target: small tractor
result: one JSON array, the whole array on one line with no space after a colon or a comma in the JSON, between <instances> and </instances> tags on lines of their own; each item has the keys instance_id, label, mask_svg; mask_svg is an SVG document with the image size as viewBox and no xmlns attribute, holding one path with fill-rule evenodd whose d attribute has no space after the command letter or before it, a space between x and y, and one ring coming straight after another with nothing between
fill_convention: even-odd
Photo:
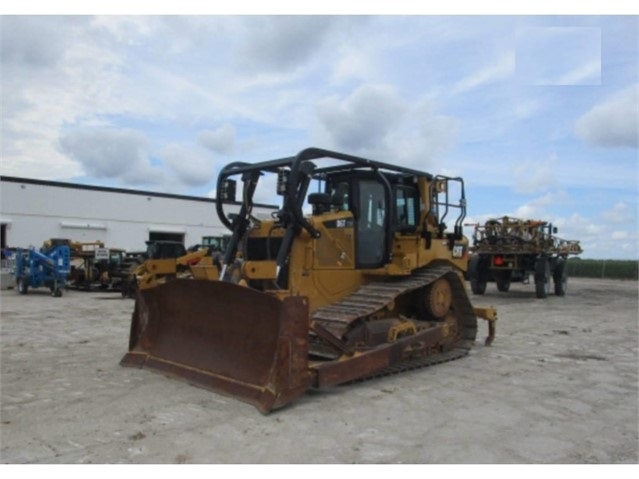
<instances>
[{"instance_id":1,"label":"small tractor","mask_svg":"<svg viewBox=\"0 0 639 479\"><path fill-rule=\"evenodd\" d=\"M556 238L557 228L548 222L535 220L523 220L505 216L501 218L487 220L485 224L466 225L474 227L472 253L469 264L468 276L473 294L484 295L488 281L495 281L498 291L508 292L512 281L528 282L530 273L534 275L536 298L546 298L551 290L551 277L554 284L554 293L558 296L564 296L567 291L567 279L566 262L569 255L577 255L583 253L579 241Z\"/></svg>"},{"instance_id":2,"label":"small tractor","mask_svg":"<svg viewBox=\"0 0 639 479\"><path fill-rule=\"evenodd\" d=\"M265 413L289 404L311 388L323 388L419 368L467 356L476 339L478 316L489 320L489 343L494 336L495 309L472 307L463 281L469 258L468 240L461 231L466 208L464 181L341 153L310 147L290 157L255 163L234 162L225 166L218 175L216 206L217 217L232 232L222 260L208 269L217 273L208 279L178 279L137 291L129 338L129 350L121 360L121 365L155 370L247 402ZM281 197L281 208L268 219L257 219L252 212L258 183ZM227 210L230 204L236 212L231 215Z\"/></svg>"}]
</instances>

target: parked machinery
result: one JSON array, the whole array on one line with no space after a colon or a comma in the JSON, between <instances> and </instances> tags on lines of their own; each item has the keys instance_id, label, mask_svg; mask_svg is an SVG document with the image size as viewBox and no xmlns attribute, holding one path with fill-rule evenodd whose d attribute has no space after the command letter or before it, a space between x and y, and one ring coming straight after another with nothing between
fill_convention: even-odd
<instances>
[{"instance_id":1,"label":"parked machinery","mask_svg":"<svg viewBox=\"0 0 639 479\"><path fill-rule=\"evenodd\" d=\"M226 235L212 236L206 236L202 238L201 247L208 247L212 253L224 253L230 241L230 235L224 234Z\"/></svg>"},{"instance_id":2,"label":"parked machinery","mask_svg":"<svg viewBox=\"0 0 639 479\"><path fill-rule=\"evenodd\" d=\"M139 289L153 288L167 281L181 277L194 275L205 279L212 275L216 275L219 269L213 266L213 261L208 247L199 247L187 250L181 242L162 240L147 242L147 251L143 262L132 268L123 282L121 293L123 297L133 297Z\"/></svg>"},{"instance_id":3,"label":"parked machinery","mask_svg":"<svg viewBox=\"0 0 639 479\"><path fill-rule=\"evenodd\" d=\"M579 241L561 239L555 236L558 229L548 222L535 220L524 220L505 216L501 218L487 220L483 225L476 224L473 236L472 256L469 263L468 276L474 294L484 295L488 281L494 280L499 291L508 292L512 280L528 281L529 273L534 275L536 298L546 298L550 291L550 282L552 277L554 284L554 293L559 296L565 295L567 290L567 280L566 261L569 255L577 255L583 253Z\"/></svg>"},{"instance_id":4,"label":"parked machinery","mask_svg":"<svg viewBox=\"0 0 639 479\"><path fill-rule=\"evenodd\" d=\"M48 287L51 291L52 296L57 297L62 296L62 291L65 287L70 268L70 249L68 240L51 239L47 241L39 251L32 247L25 249L20 248L16 249L16 257L15 274L18 293L24 295L28 293L29 288Z\"/></svg>"},{"instance_id":5,"label":"parked machinery","mask_svg":"<svg viewBox=\"0 0 639 479\"><path fill-rule=\"evenodd\" d=\"M490 341L494 335L495 310L488 308L472 308L462 279L468 263L468 241L461 232L466 208L463 179L439 176L341 153L309 148L292 157L252 164L232 163L223 168L218 177L216 207L219 219L232 233L217 280L179 279L138 291L131 326L129 349L120 364L161 371L253 404L263 413L288 404L312 387L320 388L440 363L467 355L477 336L477 315L490 320ZM282 207L268 220L260 220L252 215L253 197L260 180L269 177L277 179L276 192L282 196ZM225 206L237 205L236 192L240 188L240 212L230 215ZM317 184L316 192L308 193L313 182Z\"/></svg>"},{"instance_id":6,"label":"parked machinery","mask_svg":"<svg viewBox=\"0 0 639 479\"><path fill-rule=\"evenodd\" d=\"M73 241L69 243L71 250L71 272L68 279L68 288L89 291L120 291L123 283L127 278L133 266L137 264L127 257L124 249L114 248L106 248L103 242L99 241L89 242L80 242Z\"/></svg>"}]
</instances>

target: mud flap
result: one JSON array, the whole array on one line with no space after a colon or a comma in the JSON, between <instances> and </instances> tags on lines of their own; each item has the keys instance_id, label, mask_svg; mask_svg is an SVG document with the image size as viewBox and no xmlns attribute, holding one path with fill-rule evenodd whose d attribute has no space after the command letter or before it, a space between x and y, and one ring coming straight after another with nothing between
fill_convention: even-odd
<instances>
[{"instance_id":1,"label":"mud flap","mask_svg":"<svg viewBox=\"0 0 639 479\"><path fill-rule=\"evenodd\" d=\"M138 292L131 324L129 351L121 360L121 365L147 368L184 379L193 384L248 402L264 413L286 405L304 393L311 384L311 373L308 368L308 339L309 323L308 302L305 297L290 297L280 300L271 295L226 282L185 279L178 279L156 287Z\"/></svg>"}]
</instances>

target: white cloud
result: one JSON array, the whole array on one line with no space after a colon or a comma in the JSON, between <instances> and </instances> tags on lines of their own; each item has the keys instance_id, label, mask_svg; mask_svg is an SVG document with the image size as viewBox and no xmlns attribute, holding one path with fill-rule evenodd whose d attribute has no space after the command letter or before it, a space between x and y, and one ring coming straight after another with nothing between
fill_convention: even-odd
<instances>
[{"instance_id":1,"label":"white cloud","mask_svg":"<svg viewBox=\"0 0 639 479\"><path fill-rule=\"evenodd\" d=\"M629 236L627 231L614 231L613 233L612 231L611 238L614 240L625 239Z\"/></svg>"},{"instance_id":2,"label":"white cloud","mask_svg":"<svg viewBox=\"0 0 639 479\"><path fill-rule=\"evenodd\" d=\"M626 229L615 229L612 223L603 222L598 218L591 218L578 213L574 213L567 217L559 217L553 218L553 224L559 227L559 237L566 239L579 241L584 251L582 256L589 258L620 259L637 259L637 235L636 224L629 223Z\"/></svg>"},{"instance_id":3,"label":"white cloud","mask_svg":"<svg viewBox=\"0 0 639 479\"><path fill-rule=\"evenodd\" d=\"M550 189L557 185L557 181L555 175L557 160L556 154L552 154L548 158L541 160L531 160L520 162L512 168L514 182L513 187L516 192L523 193L533 193Z\"/></svg>"},{"instance_id":4,"label":"white cloud","mask_svg":"<svg viewBox=\"0 0 639 479\"><path fill-rule=\"evenodd\" d=\"M534 199L518 207L513 214L514 217L533 220L534 219L548 221L549 211L552 206L567 201L568 197L567 193L563 191L550 191L541 196Z\"/></svg>"},{"instance_id":5,"label":"white cloud","mask_svg":"<svg viewBox=\"0 0 639 479\"><path fill-rule=\"evenodd\" d=\"M20 141L16 146L7 145L0 161L0 173L4 175L29 178L34 178L64 180L85 174L81 165L66 155L51 148L53 139L43 135L38 136L34 135L27 140ZM28 154L22 153L28 149Z\"/></svg>"},{"instance_id":6,"label":"white cloud","mask_svg":"<svg viewBox=\"0 0 639 479\"><path fill-rule=\"evenodd\" d=\"M160 171L150 165L148 157L148 146L146 138L141 133L131 130L119 130L104 128L75 130L62 135L59 142L61 151L82 165L83 169L87 175L102 179L120 179L127 184L158 184L162 178Z\"/></svg>"},{"instance_id":7,"label":"white cloud","mask_svg":"<svg viewBox=\"0 0 639 479\"><path fill-rule=\"evenodd\" d=\"M464 93L484 85L504 79L514 74L515 68L515 59L514 50L503 55L493 63L487 65L475 72L461 79L452 86L452 93L457 94Z\"/></svg>"},{"instance_id":8,"label":"white cloud","mask_svg":"<svg viewBox=\"0 0 639 479\"><path fill-rule=\"evenodd\" d=\"M358 80L365 80L378 75L377 69L372 63L369 53L360 46L356 48L349 45L341 45L338 50L338 59L332 73L332 82L339 84L349 81Z\"/></svg>"},{"instance_id":9,"label":"white cloud","mask_svg":"<svg viewBox=\"0 0 639 479\"><path fill-rule=\"evenodd\" d=\"M236 134L235 128L231 124L226 124L214 130L203 130L198 135L198 143L202 146L214 152L223 154L232 152L235 146Z\"/></svg>"},{"instance_id":10,"label":"white cloud","mask_svg":"<svg viewBox=\"0 0 639 479\"><path fill-rule=\"evenodd\" d=\"M513 106L513 112L517 120L523 120L528 119L536 115L542 110L543 106L541 102L529 99L530 98L524 98L522 99L518 99Z\"/></svg>"},{"instance_id":11,"label":"white cloud","mask_svg":"<svg viewBox=\"0 0 639 479\"><path fill-rule=\"evenodd\" d=\"M363 85L354 91L349 97L342 99L336 96L332 96L319 103L317 107L317 115L320 123L336 146L354 152L370 149L380 146L385 138L402 120L407 110L407 106L397 93L393 87L385 85Z\"/></svg>"},{"instance_id":12,"label":"white cloud","mask_svg":"<svg viewBox=\"0 0 639 479\"><path fill-rule=\"evenodd\" d=\"M455 177L459 168L458 164L442 164L441 158L455 143L460 126L460 122L457 118L437 113L429 102L425 101L412 106L405 116L405 121L389 134L384 149L384 155L401 165L421 170L426 170L434 174L447 174Z\"/></svg>"},{"instance_id":13,"label":"white cloud","mask_svg":"<svg viewBox=\"0 0 639 479\"><path fill-rule=\"evenodd\" d=\"M535 26L518 29L516 40L517 62L517 75L520 83L527 85L599 85L601 81L601 28L592 26L584 27L576 27L566 26L556 27Z\"/></svg>"},{"instance_id":14,"label":"white cloud","mask_svg":"<svg viewBox=\"0 0 639 479\"><path fill-rule=\"evenodd\" d=\"M611 209L606 210L602 213L602 217L606 222L614 224L623 224L628 223L632 221L632 212L629 206L624 202L618 202Z\"/></svg>"},{"instance_id":15,"label":"white cloud","mask_svg":"<svg viewBox=\"0 0 639 479\"><path fill-rule=\"evenodd\" d=\"M188 146L177 144L170 144L163 148L160 156L165 165L168 166L172 174L171 178L177 178L178 181L184 185L192 187L202 186L210 182L215 177L214 173L216 165L215 160L205 153L197 149Z\"/></svg>"},{"instance_id":16,"label":"white cloud","mask_svg":"<svg viewBox=\"0 0 639 479\"><path fill-rule=\"evenodd\" d=\"M46 17L36 16L17 17L3 16L1 22L1 39L0 44L3 67L20 66L37 69L51 67L57 64L63 59L64 53L72 39L72 35L60 35L60 30L70 29L76 21L71 17L58 17L52 21Z\"/></svg>"},{"instance_id":17,"label":"white cloud","mask_svg":"<svg viewBox=\"0 0 639 479\"><path fill-rule=\"evenodd\" d=\"M554 216L550 219L560 232L560 236L564 237L567 233L571 235L565 239L577 239L594 235L598 235L607 231L606 226L589 218L584 216L579 213L574 213L566 217L560 217Z\"/></svg>"},{"instance_id":18,"label":"white cloud","mask_svg":"<svg viewBox=\"0 0 639 479\"><path fill-rule=\"evenodd\" d=\"M312 58L314 51L321 47L338 17L322 16L266 16L262 17L249 17L245 23L247 28L246 35L241 39L238 49L237 60L240 66L250 71L271 70L291 70L306 63Z\"/></svg>"},{"instance_id":19,"label":"white cloud","mask_svg":"<svg viewBox=\"0 0 639 479\"><path fill-rule=\"evenodd\" d=\"M386 85L362 85L344 99L333 96L320 102L317 107L318 125L319 130L314 135L318 144L326 145L330 148L432 173L442 173L442 167L436 163L439 157L454 145L460 121L450 116L439 114L430 100L421 100L410 103L399 96L395 89Z\"/></svg>"},{"instance_id":20,"label":"white cloud","mask_svg":"<svg viewBox=\"0 0 639 479\"><path fill-rule=\"evenodd\" d=\"M635 85L620 92L592 108L578 119L575 127L575 131L578 137L590 145L609 148L624 147L637 148L639 144L639 85Z\"/></svg>"},{"instance_id":21,"label":"white cloud","mask_svg":"<svg viewBox=\"0 0 639 479\"><path fill-rule=\"evenodd\" d=\"M599 58L596 58L576 67L572 70L566 73L559 78L556 83L558 85L568 85L587 84L591 85L600 83L601 71L601 62Z\"/></svg>"},{"instance_id":22,"label":"white cloud","mask_svg":"<svg viewBox=\"0 0 639 479\"><path fill-rule=\"evenodd\" d=\"M131 45L139 45L145 39L151 36L159 24L157 23L162 21L162 17L144 16L119 16L103 15L99 16L91 17L91 23L96 29L101 30L113 37L119 43Z\"/></svg>"},{"instance_id":23,"label":"white cloud","mask_svg":"<svg viewBox=\"0 0 639 479\"><path fill-rule=\"evenodd\" d=\"M102 43L100 35L96 32L90 32L90 19L82 17L1 17L2 44L3 48L2 69L2 172L22 176L67 179L82 174L81 167L58 150L60 131L64 125L73 125L81 118L85 126L105 124L99 116L122 110L123 98L111 95L119 86L118 70L121 64L117 54Z\"/></svg>"}]
</instances>

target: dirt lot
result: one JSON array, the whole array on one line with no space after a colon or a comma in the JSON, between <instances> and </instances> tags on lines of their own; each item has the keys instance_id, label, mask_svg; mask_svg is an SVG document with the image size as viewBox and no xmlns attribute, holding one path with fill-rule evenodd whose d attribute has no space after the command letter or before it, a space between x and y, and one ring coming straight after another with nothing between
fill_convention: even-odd
<instances>
[{"instance_id":1,"label":"dirt lot","mask_svg":"<svg viewBox=\"0 0 639 479\"><path fill-rule=\"evenodd\" d=\"M265 417L249 405L147 371L120 367L118 363L126 348L133 301L120 298L118 294L69 291L59 300L36 290L22 297L13 290L1 292L1 462L13 464L32 463L407 463L419 464L512 463L639 463L638 412L638 283L570 278L568 296L535 300L533 285L514 284L509 294L500 293L490 284L485 296L471 298L476 306L496 305L499 313L496 342L490 348L482 345L487 325L480 324L480 337L470 356L460 360L412 372L325 391L311 392L289 407Z\"/></svg>"}]
</instances>

